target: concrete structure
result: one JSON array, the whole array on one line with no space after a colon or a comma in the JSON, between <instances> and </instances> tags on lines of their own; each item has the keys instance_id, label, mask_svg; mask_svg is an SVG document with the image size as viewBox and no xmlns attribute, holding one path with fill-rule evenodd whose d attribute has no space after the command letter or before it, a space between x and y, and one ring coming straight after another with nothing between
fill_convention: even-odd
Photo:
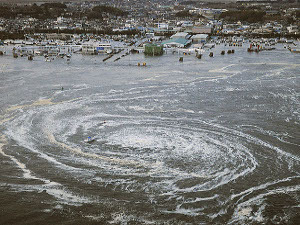
<instances>
[{"instance_id":1,"label":"concrete structure","mask_svg":"<svg viewBox=\"0 0 300 225\"><path fill-rule=\"evenodd\" d=\"M197 35L193 35L192 38L191 37L193 43L204 43L208 41L209 36L206 34L195 34Z\"/></svg>"},{"instance_id":2,"label":"concrete structure","mask_svg":"<svg viewBox=\"0 0 300 225\"><path fill-rule=\"evenodd\" d=\"M211 34L212 32L212 28L208 26L196 26L192 28L192 33L195 34Z\"/></svg>"}]
</instances>

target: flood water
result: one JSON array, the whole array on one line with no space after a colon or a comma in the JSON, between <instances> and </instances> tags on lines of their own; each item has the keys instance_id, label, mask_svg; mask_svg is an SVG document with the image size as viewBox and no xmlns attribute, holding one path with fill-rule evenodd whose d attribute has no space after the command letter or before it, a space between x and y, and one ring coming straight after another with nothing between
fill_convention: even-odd
<instances>
[{"instance_id":1,"label":"flood water","mask_svg":"<svg viewBox=\"0 0 300 225\"><path fill-rule=\"evenodd\" d=\"M126 56L114 63L112 59L102 62L103 56L85 56L74 53L70 62L62 58L46 63L43 57L36 57L31 62L25 57L2 56L0 64L0 224L298 224L300 220L300 54L293 54L278 44L276 50L257 53L247 53L247 47L231 47L236 53L222 56L220 52L230 47L219 46L213 49L214 57L210 58L207 51L200 60L188 54L181 63L178 55L169 53L159 57L146 57L142 54ZM137 63L147 63L147 67L138 67ZM85 140L90 136L94 141L89 144Z\"/></svg>"}]
</instances>

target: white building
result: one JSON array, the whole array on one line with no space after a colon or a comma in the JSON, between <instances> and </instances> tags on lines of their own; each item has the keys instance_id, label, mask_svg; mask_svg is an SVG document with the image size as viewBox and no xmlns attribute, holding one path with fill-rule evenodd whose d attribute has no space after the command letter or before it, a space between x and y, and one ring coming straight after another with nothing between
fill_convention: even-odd
<instances>
[{"instance_id":1,"label":"white building","mask_svg":"<svg viewBox=\"0 0 300 225\"><path fill-rule=\"evenodd\" d=\"M111 43L105 43L93 41L88 41L90 42L83 43L82 46L82 54L92 54L105 53L111 53L112 51L112 47Z\"/></svg>"},{"instance_id":2,"label":"white building","mask_svg":"<svg viewBox=\"0 0 300 225\"><path fill-rule=\"evenodd\" d=\"M207 42L209 37L208 36L207 34L195 34L197 35L193 35L191 39L192 39L192 43L203 43Z\"/></svg>"},{"instance_id":3,"label":"white building","mask_svg":"<svg viewBox=\"0 0 300 225\"><path fill-rule=\"evenodd\" d=\"M168 29L168 24L166 23L157 23L158 30L159 29Z\"/></svg>"},{"instance_id":4,"label":"white building","mask_svg":"<svg viewBox=\"0 0 300 225\"><path fill-rule=\"evenodd\" d=\"M172 39L179 39L177 38L189 39L190 35L188 33L184 32L179 32L175 34L170 37Z\"/></svg>"}]
</instances>

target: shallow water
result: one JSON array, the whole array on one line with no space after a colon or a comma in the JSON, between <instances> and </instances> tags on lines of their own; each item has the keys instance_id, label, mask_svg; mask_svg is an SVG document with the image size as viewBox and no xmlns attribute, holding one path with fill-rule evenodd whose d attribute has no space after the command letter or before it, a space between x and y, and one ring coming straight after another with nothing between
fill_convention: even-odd
<instances>
[{"instance_id":1,"label":"shallow water","mask_svg":"<svg viewBox=\"0 0 300 225\"><path fill-rule=\"evenodd\" d=\"M161 57L146 57L141 54L127 56L116 62L112 59L102 63L103 56L91 56L73 55L71 62L61 59L46 63L42 57L35 57L33 61L22 58L15 59L11 56L1 57L0 68L0 159L1 163L0 174L0 224L7 224L105 224L296 224L300 219L300 140L300 85L299 81L300 54L292 54L278 44L275 51L248 53L245 47L233 47L235 54L221 56L220 51L229 47L217 46L213 51L215 56L211 59L206 52L201 60L193 56L184 56L184 63L178 62L179 55L168 54ZM84 141L89 135L96 140L89 144ZM147 62L147 67L138 67L137 63Z\"/></svg>"}]
</instances>

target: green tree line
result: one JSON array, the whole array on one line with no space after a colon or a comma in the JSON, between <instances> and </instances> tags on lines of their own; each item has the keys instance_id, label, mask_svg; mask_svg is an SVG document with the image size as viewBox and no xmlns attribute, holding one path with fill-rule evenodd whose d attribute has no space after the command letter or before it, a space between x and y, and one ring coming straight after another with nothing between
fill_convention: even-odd
<instances>
[{"instance_id":1,"label":"green tree line","mask_svg":"<svg viewBox=\"0 0 300 225\"><path fill-rule=\"evenodd\" d=\"M48 19L52 19L60 16L64 16L74 18L79 18L86 17L91 20L96 19L103 20L103 13L107 13L116 16L124 16L128 15L128 13L120 9L114 7L101 5L102 6L96 6L89 10L85 10L79 13L77 12L71 12L71 16L66 14L67 10L67 6L62 3L45 3L38 7L36 4L31 5L19 6L16 7L12 6L11 7L7 6L0 6L0 18L13 19L19 16L24 17L30 17L43 20Z\"/></svg>"},{"instance_id":2,"label":"green tree line","mask_svg":"<svg viewBox=\"0 0 300 225\"><path fill-rule=\"evenodd\" d=\"M0 17L8 19L13 19L17 17L17 16L21 16L25 17L27 16L38 19L47 19L54 18L58 16L62 15L67 7L65 4L59 3L46 3L39 6L35 4L28 6L29 5L15 7L1 6L0 7Z\"/></svg>"},{"instance_id":3,"label":"green tree line","mask_svg":"<svg viewBox=\"0 0 300 225\"><path fill-rule=\"evenodd\" d=\"M220 18L224 18L226 20L230 22L235 22L239 21L243 22L254 23L262 22L264 21L264 17L266 14L266 13L262 11L252 10L242 10L240 11L231 11L223 12L220 16Z\"/></svg>"},{"instance_id":4,"label":"green tree line","mask_svg":"<svg viewBox=\"0 0 300 225\"><path fill-rule=\"evenodd\" d=\"M116 16L126 16L128 13L118 8L116 8L111 6L99 5L101 6L96 6L91 10L94 12L104 13L108 13Z\"/></svg>"}]
</instances>

